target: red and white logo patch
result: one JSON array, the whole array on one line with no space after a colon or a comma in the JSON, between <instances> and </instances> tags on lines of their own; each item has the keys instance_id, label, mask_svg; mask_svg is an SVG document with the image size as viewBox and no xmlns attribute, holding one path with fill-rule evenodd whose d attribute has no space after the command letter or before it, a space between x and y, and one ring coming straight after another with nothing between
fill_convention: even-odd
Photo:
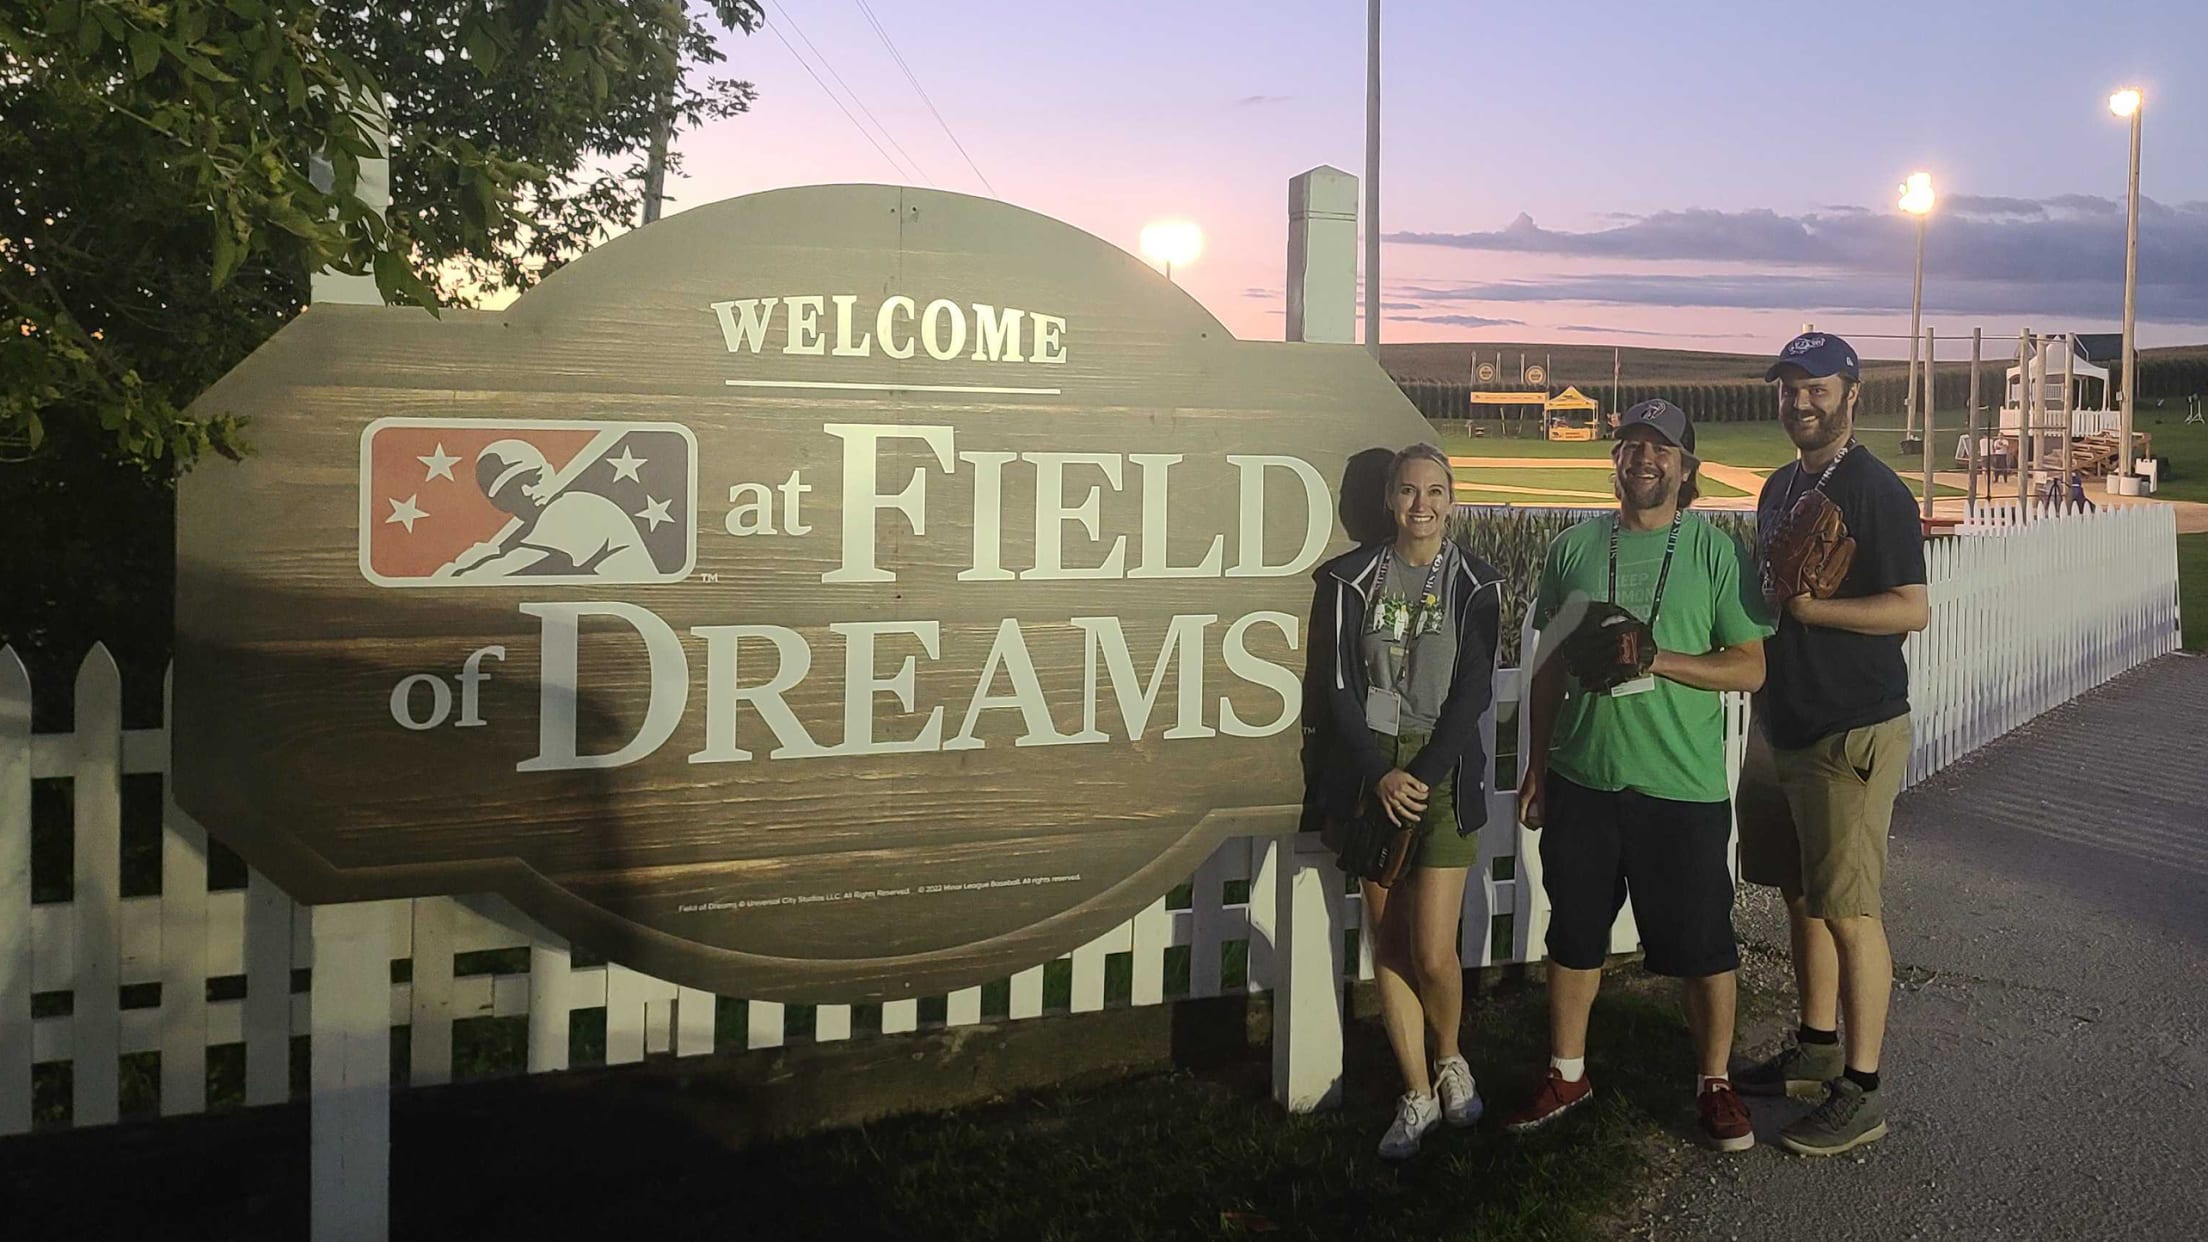
<instances>
[{"instance_id":1,"label":"red and white logo patch","mask_svg":"<svg viewBox=\"0 0 2208 1242\"><path fill-rule=\"evenodd\" d=\"M688 578L695 564L696 445L690 430L677 424L561 421L386 419L372 424L361 436L359 563L364 578L385 587L464 587L514 585L669 583Z\"/></svg>"}]
</instances>

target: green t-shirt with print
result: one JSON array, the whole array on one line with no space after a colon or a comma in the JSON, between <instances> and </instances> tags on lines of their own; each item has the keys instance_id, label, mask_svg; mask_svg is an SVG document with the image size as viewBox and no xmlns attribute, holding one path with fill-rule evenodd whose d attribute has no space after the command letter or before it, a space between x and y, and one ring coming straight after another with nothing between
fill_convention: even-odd
<instances>
[{"instance_id":1,"label":"green t-shirt with print","mask_svg":"<svg viewBox=\"0 0 2208 1242\"><path fill-rule=\"evenodd\" d=\"M1636 790L1650 796L1688 802L1721 802L1727 799L1721 695L1660 678L1645 692L1627 695L1589 694L1567 674L1565 699L1555 724L1549 758L1551 769L1578 784L1602 791ZM1685 515L1654 628L1658 649L1695 656L1770 636L1752 576L1745 570L1741 546L1699 515ZM1548 550L1534 605L1535 626L1545 626L1572 592L1594 600L1609 600L1610 550L1615 514L1584 520L1558 537ZM1652 531L1619 531L1616 602L1644 620L1649 615L1670 532L1669 524Z\"/></svg>"}]
</instances>

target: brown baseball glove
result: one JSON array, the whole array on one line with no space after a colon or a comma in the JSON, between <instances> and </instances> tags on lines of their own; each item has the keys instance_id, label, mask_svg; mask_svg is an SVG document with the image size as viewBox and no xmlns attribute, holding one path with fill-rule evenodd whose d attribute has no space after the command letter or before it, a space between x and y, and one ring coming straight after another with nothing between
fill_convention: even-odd
<instances>
[{"instance_id":1,"label":"brown baseball glove","mask_svg":"<svg viewBox=\"0 0 2208 1242\"><path fill-rule=\"evenodd\" d=\"M1588 692L1604 693L1649 671L1657 650L1650 627L1627 610L1612 603L1597 601L1590 603L1586 614L1564 642L1563 653L1567 668Z\"/></svg>"},{"instance_id":2,"label":"brown baseball glove","mask_svg":"<svg viewBox=\"0 0 2208 1242\"><path fill-rule=\"evenodd\" d=\"M1856 548L1840 508L1821 490L1811 490L1798 499L1765 542L1761 576L1762 592L1775 607L1802 593L1821 600L1836 594L1851 567Z\"/></svg>"}]
</instances>

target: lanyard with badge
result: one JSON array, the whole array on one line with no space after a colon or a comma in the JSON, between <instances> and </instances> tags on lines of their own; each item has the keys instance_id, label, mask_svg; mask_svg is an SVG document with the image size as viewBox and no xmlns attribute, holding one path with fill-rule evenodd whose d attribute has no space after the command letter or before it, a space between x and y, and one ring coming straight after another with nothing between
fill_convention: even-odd
<instances>
[{"instance_id":1,"label":"lanyard with badge","mask_svg":"<svg viewBox=\"0 0 2208 1242\"><path fill-rule=\"evenodd\" d=\"M1369 687L1364 710L1369 728L1388 736L1398 736L1401 724L1401 704L1409 682L1409 650L1412 640L1432 628L1431 619L1440 609L1438 593L1447 556L1446 545L1437 551L1415 610L1405 601L1387 598L1385 588L1394 557L1392 548L1384 549L1374 589L1374 621L1368 632L1383 634L1395 673L1395 684L1392 688Z\"/></svg>"},{"instance_id":2,"label":"lanyard with badge","mask_svg":"<svg viewBox=\"0 0 2208 1242\"><path fill-rule=\"evenodd\" d=\"M1683 522L1685 513L1682 509L1675 516L1671 525L1648 616L1645 620L1652 634L1656 625ZM1614 517L1609 543L1608 584L1607 600L1611 603L1618 604L1618 568L1620 544L1620 524ZM1644 693L1654 688L1656 680L1652 675L1643 675L1615 686L1607 692L1615 698Z\"/></svg>"}]
</instances>

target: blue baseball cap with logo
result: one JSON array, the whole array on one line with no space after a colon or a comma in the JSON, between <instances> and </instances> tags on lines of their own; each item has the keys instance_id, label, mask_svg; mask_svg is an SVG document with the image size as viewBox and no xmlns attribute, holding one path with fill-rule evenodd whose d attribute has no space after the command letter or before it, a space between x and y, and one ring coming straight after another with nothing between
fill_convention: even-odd
<instances>
[{"instance_id":1,"label":"blue baseball cap with logo","mask_svg":"<svg viewBox=\"0 0 2208 1242\"><path fill-rule=\"evenodd\" d=\"M1856 351L1843 339L1833 334L1818 332L1805 332L1792 339L1780 352L1778 360L1766 371L1766 382L1779 379L1782 368L1789 366L1799 367L1812 379L1838 374L1850 379L1860 379L1859 363Z\"/></svg>"},{"instance_id":2,"label":"blue baseball cap with logo","mask_svg":"<svg viewBox=\"0 0 2208 1242\"><path fill-rule=\"evenodd\" d=\"M1617 433L1621 438L1627 429L1638 426L1647 427L1673 445L1690 454L1695 451L1695 437L1693 429L1683 409L1665 400L1658 398L1643 401L1628 409L1620 419Z\"/></svg>"}]
</instances>

